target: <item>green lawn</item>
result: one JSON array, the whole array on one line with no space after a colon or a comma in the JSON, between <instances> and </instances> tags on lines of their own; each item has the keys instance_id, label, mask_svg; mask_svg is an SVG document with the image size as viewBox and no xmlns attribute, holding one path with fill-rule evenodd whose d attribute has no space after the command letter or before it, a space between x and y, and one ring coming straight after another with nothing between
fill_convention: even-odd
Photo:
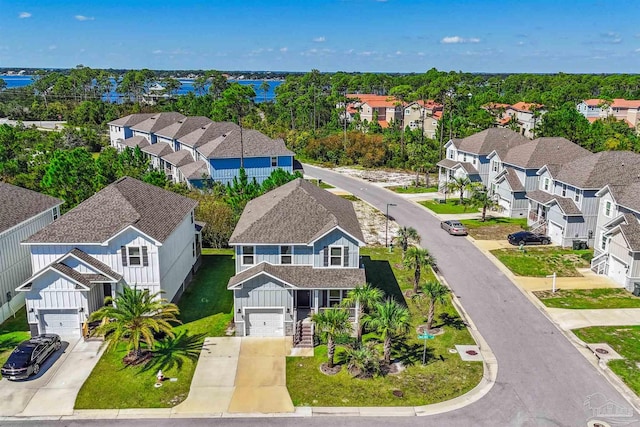
<instances>
[{"instance_id":1,"label":"green lawn","mask_svg":"<svg viewBox=\"0 0 640 427\"><path fill-rule=\"evenodd\" d=\"M574 309L600 309L623 308L640 308L640 299L624 289L616 288L605 288L603 289L597 289L557 290L554 294L550 291L538 291L533 293L548 307Z\"/></svg>"},{"instance_id":2,"label":"green lawn","mask_svg":"<svg viewBox=\"0 0 640 427\"><path fill-rule=\"evenodd\" d=\"M400 194L409 194L430 193L437 192L438 188L435 186L428 187L422 186L417 187L413 185L406 186L396 186L386 187L390 190Z\"/></svg>"},{"instance_id":3,"label":"green lawn","mask_svg":"<svg viewBox=\"0 0 640 427\"><path fill-rule=\"evenodd\" d=\"M15 317L12 316L0 325L0 366L4 365L7 359L15 347L21 342L30 338L30 335L25 308L23 307L15 313Z\"/></svg>"},{"instance_id":4,"label":"green lawn","mask_svg":"<svg viewBox=\"0 0 640 427\"><path fill-rule=\"evenodd\" d=\"M520 276L543 277L556 273L558 277L579 277L580 275L575 268L588 268L590 264L590 260L593 254L593 250L577 250L563 249L555 247L536 247L526 246L523 253L517 248L492 250L491 253L495 256L508 268L515 274Z\"/></svg>"},{"instance_id":5,"label":"green lawn","mask_svg":"<svg viewBox=\"0 0 640 427\"><path fill-rule=\"evenodd\" d=\"M449 198L446 203L441 203L436 200L422 201L418 203L426 207L435 213L440 214L451 214L474 213L478 211L478 207L471 205L460 204L460 198Z\"/></svg>"},{"instance_id":6,"label":"green lawn","mask_svg":"<svg viewBox=\"0 0 640 427\"><path fill-rule=\"evenodd\" d=\"M592 327L574 330L575 335L586 343L607 343L625 359L621 360L612 360L608 364L612 371L618 375L637 395L640 395L640 354L640 326L612 326L608 327Z\"/></svg>"},{"instance_id":7,"label":"green lawn","mask_svg":"<svg viewBox=\"0 0 640 427\"><path fill-rule=\"evenodd\" d=\"M171 407L183 401L187 396L204 338L208 336L224 336L227 326L232 319L232 310L233 302L232 293L225 288L229 279L234 273L234 263L231 250L203 250L202 264L193 281L182 296L178 304L181 311L180 318L183 323L175 328L176 339L164 339L157 347L154 358L143 367L123 367L122 358L126 352L124 346L106 351L81 389L76 401L76 409L141 408ZM176 382L164 381L162 388L153 388L157 370L161 368L166 378L177 378Z\"/></svg>"},{"instance_id":8,"label":"green lawn","mask_svg":"<svg viewBox=\"0 0 640 427\"><path fill-rule=\"evenodd\" d=\"M493 217L491 216L489 211L484 222L479 219L468 219L460 220L461 223L467 227L471 236L477 240L505 240L509 234L525 229L527 226L527 218L515 218Z\"/></svg>"},{"instance_id":9,"label":"green lawn","mask_svg":"<svg viewBox=\"0 0 640 427\"><path fill-rule=\"evenodd\" d=\"M328 376L321 373L317 367L326 360L326 345L316 346L314 358L287 357L287 385L295 406L404 406L421 405L448 400L465 393L477 385L483 374L482 363L462 362L458 354L451 354L448 350L456 344L474 344L473 339L451 303L437 309L435 326L443 328L446 332L427 342L427 365L421 365L424 341L417 340L415 327L425 322L426 305L420 311L412 300L405 301L402 292L412 288L412 271L401 269L401 251L397 249L391 254L384 248L363 248L361 252L365 266L368 281L384 290L387 294L407 304L412 314L412 329L405 342L396 342L392 357L402 361L406 368L401 374L364 380L352 378L344 367L338 375ZM337 363L344 363L342 355L344 350L339 346L336 359ZM374 333L365 334L365 340L379 340ZM402 391L402 399L393 395L396 390ZM433 273L429 272L425 277L433 279Z\"/></svg>"},{"instance_id":10,"label":"green lawn","mask_svg":"<svg viewBox=\"0 0 640 427\"><path fill-rule=\"evenodd\" d=\"M324 189L328 189L335 188L335 187L323 181L321 181L319 187ZM308 179L308 181L316 185L318 185L318 180L316 179Z\"/></svg>"}]
</instances>

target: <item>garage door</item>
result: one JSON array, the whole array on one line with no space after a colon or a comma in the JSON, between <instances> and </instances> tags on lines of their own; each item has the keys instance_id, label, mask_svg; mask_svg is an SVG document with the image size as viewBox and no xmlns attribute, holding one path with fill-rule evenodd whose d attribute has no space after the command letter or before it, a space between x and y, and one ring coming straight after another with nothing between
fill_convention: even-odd
<instances>
[{"instance_id":1,"label":"garage door","mask_svg":"<svg viewBox=\"0 0 640 427\"><path fill-rule=\"evenodd\" d=\"M548 229L548 234L550 237L553 243L557 244L561 244L562 243L563 233L563 228L556 224L550 221L549 220Z\"/></svg>"},{"instance_id":2,"label":"garage door","mask_svg":"<svg viewBox=\"0 0 640 427\"><path fill-rule=\"evenodd\" d=\"M268 309L264 308L247 308L245 311L246 333L247 336L267 337L284 336L284 320L283 309L275 308Z\"/></svg>"},{"instance_id":3,"label":"garage door","mask_svg":"<svg viewBox=\"0 0 640 427\"><path fill-rule=\"evenodd\" d=\"M625 285L626 279L627 269L627 265L623 263L613 256L609 255L608 268L608 276L612 279L617 283L621 285Z\"/></svg>"},{"instance_id":4,"label":"garage door","mask_svg":"<svg viewBox=\"0 0 640 427\"><path fill-rule=\"evenodd\" d=\"M511 205L510 201L500 197L498 200L498 205L503 208L504 211L509 212L510 212L510 209Z\"/></svg>"},{"instance_id":5,"label":"garage door","mask_svg":"<svg viewBox=\"0 0 640 427\"><path fill-rule=\"evenodd\" d=\"M38 314L40 318L40 333L54 333L63 336L80 336L80 329L78 313L77 309L70 309L68 310L40 310Z\"/></svg>"}]
</instances>

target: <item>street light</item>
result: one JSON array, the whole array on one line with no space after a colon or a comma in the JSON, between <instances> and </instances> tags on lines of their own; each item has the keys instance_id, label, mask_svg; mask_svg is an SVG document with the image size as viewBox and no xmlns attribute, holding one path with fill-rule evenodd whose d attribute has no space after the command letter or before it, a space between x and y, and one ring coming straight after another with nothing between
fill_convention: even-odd
<instances>
[{"instance_id":1,"label":"street light","mask_svg":"<svg viewBox=\"0 0 640 427\"><path fill-rule=\"evenodd\" d=\"M388 247L388 232L389 214L389 207L392 206L398 206L395 204L391 203L387 203L386 206L386 218L385 237L385 247Z\"/></svg>"}]
</instances>

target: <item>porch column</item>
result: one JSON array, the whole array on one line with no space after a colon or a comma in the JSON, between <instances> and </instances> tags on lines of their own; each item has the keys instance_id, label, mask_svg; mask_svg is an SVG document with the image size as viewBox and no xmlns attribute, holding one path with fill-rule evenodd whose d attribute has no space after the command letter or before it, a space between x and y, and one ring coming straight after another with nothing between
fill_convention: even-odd
<instances>
[{"instance_id":1,"label":"porch column","mask_svg":"<svg viewBox=\"0 0 640 427\"><path fill-rule=\"evenodd\" d=\"M313 304L312 311L316 314L318 313L319 301L319 291L317 290L313 290Z\"/></svg>"}]
</instances>

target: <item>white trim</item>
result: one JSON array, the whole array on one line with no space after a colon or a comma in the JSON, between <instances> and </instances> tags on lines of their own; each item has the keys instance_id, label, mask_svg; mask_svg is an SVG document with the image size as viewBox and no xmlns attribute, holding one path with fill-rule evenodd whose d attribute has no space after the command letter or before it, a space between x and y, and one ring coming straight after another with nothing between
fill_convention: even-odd
<instances>
[{"instance_id":1,"label":"white trim","mask_svg":"<svg viewBox=\"0 0 640 427\"><path fill-rule=\"evenodd\" d=\"M359 243L358 247L359 246L366 246L366 243L357 238L339 226L336 226L326 232L313 240L306 245L309 246L313 246L315 242L316 242L326 236L332 232L337 229L338 230L344 233L355 240L355 241Z\"/></svg>"},{"instance_id":2,"label":"white trim","mask_svg":"<svg viewBox=\"0 0 640 427\"><path fill-rule=\"evenodd\" d=\"M108 246L109 242L130 229L136 231L153 242L157 246L162 246L162 242L160 242L154 238L145 233L141 231L137 228L132 225L129 225L113 235L105 241L99 244L103 246ZM177 227L172 230L172 232L175 231ZM76 243L69 243L72 244L78 244ZM62 243L56 243L59 244L64 244Z\"/></svg>"},{"instance_id":3,"label":"white trim","mask_svg":"<svg viewBox=\"0 0 640 427\"><path fill-rule=\"evenodd\" d=\"M244 336L251 336L247 334L248 323L246 320L246 310L258 309L259 310L282 310L282 318L283 322L282 327L282 336L286 336L285 325L286 321L285 320L285 313L286 307L282 306L267 306L263 307L259 306L253 306L249 307L242 307L242 320L244 324Z\"/></svg>"},{"instance_id":4,"label":"white trim","mask_svg":"<svg viewBox=\"0 0 640 427\"><path fill-rule=\"evenodd\" d=\"M258 264L260 263L256 264L256 254L255 245L241 245L240 248L240 265L243 266L253 266L260 265ZM248 254L245 256L252 256L253 260L254 261L250 264L245 264L244 261L245 254L243 248L245 247L249 247L253 248L252 254Z\"/></svg>"},{"instance_id":5,"label":"white trim","mask_svg":"<svg viewBox=\"0 0 640 427\"><path fill-rule=\"evenodd\" d=\"M36 274L23 283L14 290L17 292L27 292L32 289L22 289L23 287L32 282L41 276L46 272L53 270L57 274L78 285L82 286L85 289L81 290L76 289L70 290L63 290L64 292L75 291L79 291L83 292L92 290L75 279L52 267L53 263L46 267L41 270Z\"/></svg>"},{"instance_id":6,"label":"white trim","mask_svg":"<svg viewBox=\"0 0 640 427\"><path fill-rule=\"evenodd\" d=\"M344 263L344 246L340 245L330 245L326 247L329 252L328 255L328 265L322 268L345 268ZM340 249L340 253L339 258L340 263L341 264L337 265L332 264L332 258L336 258L337 256L336 255L332 255L332 249L334 248L338 248Z\"/></svg>"},{"instance_id":7,"label":"white trim","mask_svg":"<svg viewBox=\"0 0 640 427\"><path fill-rule=\"evenodd\" d=\"M279 257L279 265L294 265L294 249L293 245L278 245ZM291 262L287 263L283 263L282 260L283 255L285 256L289 256L291 261ZM288 254L283 254L282 252L282 248L284 247L288 247L290 251L289 252Z\"/></svg>"},{"instance_id":8,"label":"white trim","mask_svg":"<svg viewBox=\"0 0 640 427\"><path fill-rule=\"evenodd\" d=\"M48 212L51 213L51 209L53 209L53 206L52 208L48 208L33 216L7 229L1 232L0 233L0 238L4 237L4 235L9 233L22 226L25 225L34 219ZM61 203L54 206L54 207L58 208L65 202L61 202ZM45 226L43 228L47 226L45 224ZM23 243L21 242L21 244L25 244ZM58 219L60 216L59 214Z\"/></svg>"}]
</instances>

